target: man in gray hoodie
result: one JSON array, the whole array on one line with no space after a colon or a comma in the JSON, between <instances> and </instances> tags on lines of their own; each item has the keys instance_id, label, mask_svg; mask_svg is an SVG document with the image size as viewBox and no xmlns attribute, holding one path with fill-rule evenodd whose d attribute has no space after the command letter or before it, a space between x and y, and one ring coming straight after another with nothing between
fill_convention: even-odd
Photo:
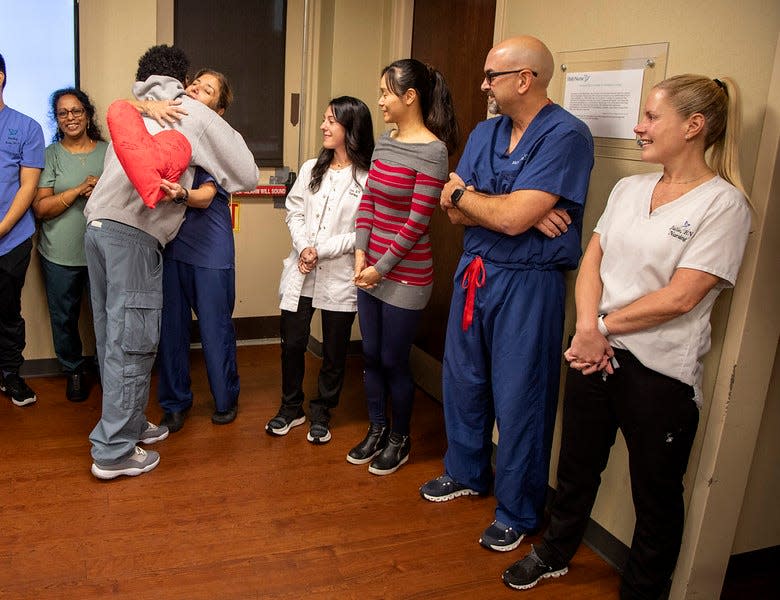
<instances>
[{"instance_id":1,"label":"man in gray hoodie","mask_svg":"<svg viewBox=\"0 0 780 600\"><path fill-rule=\"evenodd\" d=\"M90 282L97 351L103 390L101 419L90 434L93 474L100 479L139 475L155 468L160 460L158 452L141 449L137 443L150 444L168 437L168 428L149 423L145 416L152 368L160 335L159 327L162 304L162 249L176 234L184 219L186 203L165 198L152 210L145 205L125 173L112 146L108 147L103 174L94 189L84 211L88 223L85 245ZM188 138L192 148L190 167L178 181L185 189L192 186L195 166L200 166L214 177L216 183L229 192L254 189L259 174L252 155L241 135L230 127L216 112L186 95L183 83L190 63L180 49L164 45L151 48L140 58L133 95L141 100L179 100L186 115L171 126ZM161 126L153 119L145 117L144 122L151 135L161 131Z\"/></svg>"}]
</instances>

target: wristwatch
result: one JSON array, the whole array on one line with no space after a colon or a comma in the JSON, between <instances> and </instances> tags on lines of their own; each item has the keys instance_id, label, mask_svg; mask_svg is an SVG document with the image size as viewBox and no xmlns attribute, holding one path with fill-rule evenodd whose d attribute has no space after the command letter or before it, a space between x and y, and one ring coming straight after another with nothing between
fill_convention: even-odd
<instances>
[{"instance_id":1,"label":"wristwatch","mask_svg":"<svg viewBox=\"0 0 780 600\"><path fill-rule=\"evenodd\" d=\"M451 194L450 201L453 206L457 207L458 203L465 192L465 188L456 188Z\"/></svg>"},{"instance_id":2,"label":"wristwatch","mask_svg":"<svg viewBox=\"0 0 780 600\"><path fill-rule=\"evenodd\" d=\"M187 202L189 195L189 190L186 188L182 188L184 194L183 196L174 198L173 201L176 204L184 204Z\"/></svg>"},{"instance_id":3,"label":"wristwatch","mask_svg":"<svg viewBox=\"0 0 780 600\"><path fill-rule=\"evenodd\" d=\"M611 334L605 324L604 319L607 315L605 314L599 314L597 321L597 326L599 333L605 337L607 337Z\"/></svg>"}]
</instances>

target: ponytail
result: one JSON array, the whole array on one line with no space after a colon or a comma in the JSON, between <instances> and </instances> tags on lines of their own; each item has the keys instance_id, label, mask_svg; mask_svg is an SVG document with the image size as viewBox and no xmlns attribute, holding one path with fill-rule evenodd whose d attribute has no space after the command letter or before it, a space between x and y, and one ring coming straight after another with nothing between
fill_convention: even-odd
<instances>
[{"instance_id":1,"label":"ponytail","mask_svg":"<svg viewBox=\"0 0 780 600\"><path fill-rule=\"evenodd\" d=\"M726 123L723 135L713 143L710 161L713 168L717 171L719 175L731 183L745 193L745 189L741 177L739 165L738 145L741 126L741 106L738 87L732 78L726 77L713 80L727 97Z\"/></svg>"},{"instance_id":2,"label":"ponytail","mask_svg":"<svg viewBox=\"0 0 780 600\"><path fill-rule=\"evenodd\" d=\"M394 62L383 69L381 75L386 76L387 86L396 95L401 96L409 89L415 89L418 95L424 124L433 134L445 144L450 155L457 149L459 141L459 132L450 92L443 75L436 69L415 59L402 59Z\"/></svg>"},{"instance_id":3,"label":"ponytail","mask_svg":"<svg viewBox=\"0 0 780 600\"><path fill-rule=\"evenodd\" d=\"M431 73L432 82L430 104L428 112L424 117L426 127L445 144L450 155L456 151L459 143L459 131L450 92L442 73L432 67L428 66Z\"/></svg>"},{"instance_id":4,"label":"ponytail","mask_svg":"<svg viewBox=\"0 0 780 600\"><path fill-rule=\"evenodd\" d=\"M741 119L741 111L738 88L734 80L729 77L714 79L698 75L687 74L671 77L661 82L654 87L665 91L671 103L684 119L697 112L705 117L705 151L712 148L708 165L723 178L745 193L745 189L740 175L738 147Z\"/></svg>"}]
</instances>

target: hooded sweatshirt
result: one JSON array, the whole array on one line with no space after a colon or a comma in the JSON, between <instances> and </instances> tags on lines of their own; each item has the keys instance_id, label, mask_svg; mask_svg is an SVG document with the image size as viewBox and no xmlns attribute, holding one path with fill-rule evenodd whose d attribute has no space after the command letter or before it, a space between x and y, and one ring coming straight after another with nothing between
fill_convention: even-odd
<instances>
[{"instance_id":1,"label":"hooded sweatshirt","mask_svg":"<svg viewBox=\"0 0 780 600\"><path fill-rule=\"evenodd\" d=\"M255 189L259 173L252 154L241 135L214 111L202 103L187 96L181 83L174 78L163 76L151 76L145 81L134 83L133 93L140 100L181 100L181 106L188 114L170 127L184 134L192 146L191 166L182 175L179 182L183 187L191 187L194 176L195 166L199 166L213 176L217 184L229 192ZM156 238L163 246L175 237L184 219L186 205L163 201L153 209L148 208L143 202L125 173L113 149L113 144L108 144L103 173L89 198L84 211L87 222L100 219L113 220L141 230ZM163 130L155 120L144 116L144 122L149 132L153 135Z\"/></svg>"}]
</instances>

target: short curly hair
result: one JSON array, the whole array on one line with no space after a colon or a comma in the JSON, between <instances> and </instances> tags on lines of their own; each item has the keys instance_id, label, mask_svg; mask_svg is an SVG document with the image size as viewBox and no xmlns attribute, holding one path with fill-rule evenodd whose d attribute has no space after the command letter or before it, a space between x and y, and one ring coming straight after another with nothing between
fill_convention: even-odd
<instances>
[{"instance_id":1,"label":"short curly hair","mask_svg":"<svg viewBox=\"0 0 780 600\"><path fill-rule=\"evenodd\" d=\"M151 47L141 56L138 62L138 69L136 75L136 81L144 81L151 76L156 75L172 77L183 83L185 82L187 73L190 65L189 60L186 55L181 49L163 44Z\"/></svg>"}]
</instances>

